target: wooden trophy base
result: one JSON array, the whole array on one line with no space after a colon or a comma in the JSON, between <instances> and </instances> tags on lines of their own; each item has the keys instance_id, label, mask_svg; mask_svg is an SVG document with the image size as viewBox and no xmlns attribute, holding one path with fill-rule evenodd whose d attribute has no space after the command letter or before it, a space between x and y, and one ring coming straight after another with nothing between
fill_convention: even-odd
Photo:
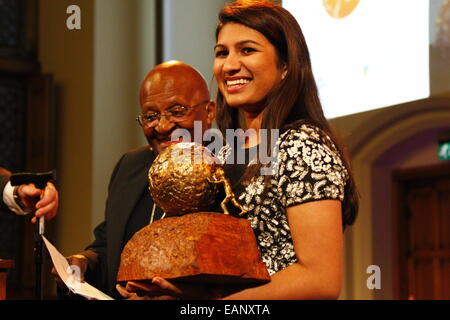
<instances>
[{"instance_id":1,"label":"wooden trophy base","mask_svg":"<svg viewBox=\"0 0 450 320\"><path fill-rule=\"evenodd\" d=\"M215 212L200 212L172 217L157 221L145 227L136 233L126 245L121 255L121 260L117 280L119 282L132 281L145 281L157 276L173 281L179 281L200 284L233 285L256 285L270 282L270 277L264 264L261 259L253 231L247 219L239 218Z\"/></svg>"}]
</instances>

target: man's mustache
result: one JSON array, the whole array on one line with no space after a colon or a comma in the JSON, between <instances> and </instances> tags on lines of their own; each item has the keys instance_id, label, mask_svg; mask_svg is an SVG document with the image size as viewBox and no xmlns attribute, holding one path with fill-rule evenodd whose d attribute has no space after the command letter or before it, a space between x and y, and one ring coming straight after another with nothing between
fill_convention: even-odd
<instances>
[{"instance_id":1,"label":"man's mustache","mask_svg":"<svg viewBox=\"0 0 450 320\"><path fill-rule=\"evenodd\" d=\"M160 134L156 133L153 135L153 139L162 142L174 140L178 140L181 138L185 138L182 140L188 140L190 139L186 139L186 133L187 129L183 128L175 128L168 134L162 135L158 135Z\"/></svg>"}]
</instances>

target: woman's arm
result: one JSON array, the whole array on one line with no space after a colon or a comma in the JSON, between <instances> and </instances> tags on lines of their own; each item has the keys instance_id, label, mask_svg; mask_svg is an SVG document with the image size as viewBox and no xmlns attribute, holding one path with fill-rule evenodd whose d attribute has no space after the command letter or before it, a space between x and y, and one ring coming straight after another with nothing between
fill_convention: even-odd
<instances>
[{"instance_id":1,"label":"woman's arm","mask_svg":"<svg viewBox=\"0 0 450 320\"><path fill-rule=\"evenodd\" d=\"M270 283L238 292L223 298L232 300L297 299L338 299L342 280L343 248L343 240L341 202L337 200L320 200L306 203L287 208L287 214L298 262L273 275Z\"/></svg>"}]
</instances>

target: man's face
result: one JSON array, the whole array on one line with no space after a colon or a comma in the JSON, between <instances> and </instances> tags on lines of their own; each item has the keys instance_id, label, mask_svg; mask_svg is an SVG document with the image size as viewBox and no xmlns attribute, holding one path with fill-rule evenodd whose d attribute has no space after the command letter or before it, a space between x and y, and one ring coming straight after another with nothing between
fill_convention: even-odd
<instances>
[{"instance_id":1,"label":"man's face","mask_svg":"<svg viewBox=\"0 0 450 320\"><path fill-rule=\"evenodd\" d=\"M141 88L141 117L148 119L154 119L149 126L143 126L144 133L149 143L153 150L159 153L171 144L180 141L171 141L171 136L174 131L178 129L185 129L189 131L192 137L194 137L194 121L202 121L202 135L205 130L210 128L214 115L214 107L213 103L209 101L209 94L197 86L195 79L188 79L182 74L157 74L150 77L146 80Z\"/></svg>"}]
</instances>

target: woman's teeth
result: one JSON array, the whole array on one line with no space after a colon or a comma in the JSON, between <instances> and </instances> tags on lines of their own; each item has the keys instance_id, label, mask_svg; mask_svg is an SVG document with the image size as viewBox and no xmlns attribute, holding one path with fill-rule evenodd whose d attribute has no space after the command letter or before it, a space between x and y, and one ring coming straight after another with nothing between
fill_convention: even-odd
<instances>
[{"instance_id":1,"label":"woman's teeth","mask_svg":"<svg viewBox=\"0 0 450 320\"><path fill-rule=\"evenodd\" d=\"M250 80L248 79L239 79L237 80L230 80L226 81L227 86L240 85L245 84L250 82Z\"/></svg>"}]
</instances>

